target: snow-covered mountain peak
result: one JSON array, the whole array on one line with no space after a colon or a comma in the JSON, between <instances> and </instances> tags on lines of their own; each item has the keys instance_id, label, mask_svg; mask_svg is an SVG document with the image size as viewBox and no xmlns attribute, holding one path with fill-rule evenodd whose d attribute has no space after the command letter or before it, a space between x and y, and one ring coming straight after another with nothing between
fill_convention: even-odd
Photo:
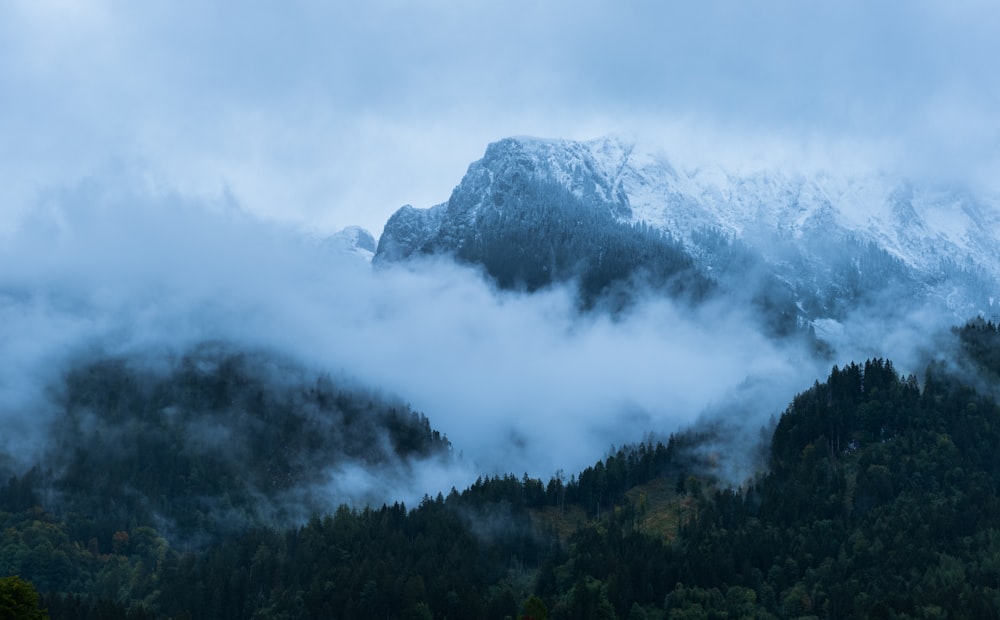
<instances>
[{"instance_id":1,"label":"snow-covered mountain peak","mask_svg":"<svg viewBox=\"0 0 1000 620\"><path fill-rule=\"evenodd\" d=\"M878 245L910 266L926 269L946 256L960 264L968 259L1000 278L1000 266L995 251L1000 231L1000 203L994 198L975 196L961 189L944 190L915 186L912 182L877 172L850 176L829 170L809 174L762 168L744 174L714 164L678 169L661 153L642 151L637 146L617 151L603 147L607 140L577 144L615 157L593 157L606 170L614 168L613 180L626 196L631 208L631 221L642 221L690 241L692 233L708 226L739 238L764 234L792 240L810 238L817 234L852 237Z\"/></svg>"},{"instance_id":2,"label":"snow-covered mountain peak","mask_svg":"<svg viewBox=\"0 0 1000 620\"><path fill-rule=\"evenodd\" d=\"M737 170L716 164L685 166L672 162L664 152L613 136L586 141L521 137L503 139L487 146L483 159L473 162L447 202L424 211L405 206L390 219L376 255L393 261L416 252L458 251L467 243L478 243L485 223L511 227L510 217L537 226L542 207L557 227L581 221L579 217L566 218L552 211L553 204L608 214L617 225L646 225L679 241L711 271L712 247L703 247L706 231L742 243L770 264L779 279L803 287L830 286L849 271L863 269L854 252L883 252L885 257L868 256L868 262L924 287L942 287L950 277L968 280L978 299L984 299L1000 279L1000 199L974 195L960 188L932 188L879 172L860 174L829 170L808 172L770 168L760 163ZM865 281L878 281L880 274L858 274ZM575 200L559 199L559 192L568 192ZM963 313L980 302L967 301ZM902 267L882 265L886 261L897 261Z\"/></svg>"},{"instance_id":3,"label":"snow-covered mountain peak","mask_svg":"<svg viewBox=\"0 0 1000 620\"><path fill-rule=\"evenodd\" d=\"M526 181L538 183L553 183L566 188L586 202L612 205L617 215L624 217L629 215L628 197L621 191L620 173L632 149L631 145L612 136L588 142L527 137L522 136L503 140L489 144L482 159L471 164L465 178L456 190L459 195L475 194L485 191L485 196L493 195L493 189L503 191Z\"/></svg>"}]
</instances>

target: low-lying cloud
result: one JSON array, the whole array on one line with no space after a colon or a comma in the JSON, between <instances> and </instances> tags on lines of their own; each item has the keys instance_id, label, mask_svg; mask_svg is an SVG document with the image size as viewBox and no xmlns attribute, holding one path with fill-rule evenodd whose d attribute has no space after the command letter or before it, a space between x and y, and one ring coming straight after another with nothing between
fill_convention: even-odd
<instances>
[{"instance_id":1,"label":"low-lying cloud","mask_svg":"<svg viewBox=\"0 0 1000 620\"><path fill-rule=\"evenodd\" d=\"M465 485L478 474L512 472L547 477L559 469L573 473L594 462L613 444L637 441L650 432L667 435L707 415L735 418L746 432L734 444L756 440L760 426L779 413L792 396L827 374L831 360L816 361L805 347L764 338L749 310L727 306L724 300L694 309L652 296L614 319L600 312L579 315L573 290L566 285L530 295L495 291L477 270L437 258L377 271L355 256L333 252L295 232L245 215L230 199L198 204L172 192L152 190L128 176L60 191L49 197L2 244L0 268L0 413L5 431L2 448L22 459L30 459L45 442L45 422L53 414L46 393L72 358L92 350L118 354L181 350L209 339L278 351L321 371L343 372L367 386L398 395L429 417L433 427L448 435L462 461L457 467L434 466L413 474L409 498ZM390 493L404 493L405 482L376 479L349 466L330 475L337 496L373 500L379 483ZM941 317L917 317L909 328L875 338L848 325L840 328L839 351L852 355L905 339Z\"/></svg>"}]
</instances>

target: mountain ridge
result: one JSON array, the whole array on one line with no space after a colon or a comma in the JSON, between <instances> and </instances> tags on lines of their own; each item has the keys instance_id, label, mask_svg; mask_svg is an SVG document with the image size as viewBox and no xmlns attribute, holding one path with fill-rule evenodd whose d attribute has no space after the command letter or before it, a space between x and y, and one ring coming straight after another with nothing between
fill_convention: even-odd
<instances>
[{"instance_id":1,"label":"mountain ridge","mask_svg":"<svg viewBox=\"0 0 1000 620\"><path fill-rule=\"evenodd\" d=\"M525 214L513 214L512 199L555 184L573 196L578 208L603 210L608 216L606 225L646 226L676 240L702 271L714 272L712 245L703 243L706 230L741 244L759 256L776 279L786 282L807 320L836 317L841 310L822 298L838 297L857 277L873 279L871 271L898 271L910 294L939 300L958 316L990 313L1000 276L1000 260L992 249L1000 245L1000 203L993 197L978 196L962 188L937 188L882 174L854 175L821 172L810 175L771 170L739 174L714 165L686 170L675 165L663 154L612 136L584 142L521 136L490 143L481 159L472 163L447 202L423 210L407 205L389 218L373 260L376 265L404 260L415 254L461 253L466 243L490 233L482 227L484 214L525 219ZM856 256L872 249L879 252L875 265L862 265Z\"/></svg>"}]
</instances>

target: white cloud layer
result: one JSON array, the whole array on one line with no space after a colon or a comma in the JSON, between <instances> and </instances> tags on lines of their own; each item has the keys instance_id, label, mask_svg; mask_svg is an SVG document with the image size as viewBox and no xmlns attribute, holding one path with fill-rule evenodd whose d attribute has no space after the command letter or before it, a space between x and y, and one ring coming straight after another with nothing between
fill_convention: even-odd
<instances>
[{"instance_id":1,"label":"white cloud layer","mask_svg":"<svg viewBox=\"0 0 1000 620\"><path fill-rule=\"evenodd\" d=\"M464 455L462 466L450 468L434 463L416 472L413 484L432 488L406 488L402 480L384 480L392 488L372 489L372 475L344 474L353 486L339 490L341 497L414 498L468 484L478 474L514 472L546 477L561 469L572 474L591 464L613 444L638 441L649 432L666 435L709 415L725 420L734 439L724 454L735 459L734 479L752 472L740 468L768 418L779 415L794 394L825 378L830 365L888 355L903 372L920 372L936 330L953 319L919 309L893 313L894 303L858 311L858 316L827 331L837 351L834 360L816 361L802 346L766 339L746 309L728 307L724 299L692 309L653 296L614 320L601 312L579 315L569 287L528 294L496 292L477 271L440 259L375 272L359 257L335 252L280 225L253 217L225 199L207 203L148 183L143 175L120 169L74 187L48 192L41 203L0 246L0 423L5 430L0 447L28 460L46 440L46 424L53 414L47 392L73 357L95 351L116 353L181 352L200 341L221 340L291 356L320 371L343 372L369 387L396 394L427 415Z\"/></svg>"},{"instance_id":2,"label":"white cloud layer","mask_svg":"<svg viewBox=\"0 0 1000 620\"><path fill-rule=\"evenodd\" d=\"M789 356L752 330L752 322L735 311L709 307L695 315L662 300L651 300L617 321L597 313L579 317L570 290L558 289L533 295L496 293L476 272L444 261L374 272L361 259L333 253L224 204L198 206L177 195L130 193L128 178L119 177L109 192L97 184L64 191L0 249L0 337L4 350L0 402L5 421L45 418L41 399L69 358L92 349L126 353L160 349L177 350L204 340L224 339L252 347L268 347L325 370L344 371L364 384L398 394L426 413L478 470L549 475L557 469L578 470L600 456L613 443L636 441L649 431L668 433L691 421L722 392L739 384L749 374L806 380ZM37 444L44 426L28 424L23 442L10 434L7 445Z\"/></svg>"}]
</instances>

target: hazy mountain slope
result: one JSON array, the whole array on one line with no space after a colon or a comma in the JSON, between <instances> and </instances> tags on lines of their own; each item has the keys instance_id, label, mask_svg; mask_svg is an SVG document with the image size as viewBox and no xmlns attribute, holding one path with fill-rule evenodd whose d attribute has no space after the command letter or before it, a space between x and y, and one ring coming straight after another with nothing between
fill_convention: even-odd
<instances>
[{"instance_id":1,"label":"hazy mountain slope","mask_svg":"<svg viewBox=\"0 0 1000 620\"><path fill-rule=\"evenodd\" d=\"M28 476L45 492L18 500L27 507L38 501L47 508L76 515L94 528L93 537L132 524L154 525L178 541L190 542L265 524L291 524L343 502L363 501L366 497L364 483L353 478L370 476L379 486L366 492L373 501L388 499L391 487L410 483L411 468L431 460L451 458L448 441L430 428L428 420L403 404L362 389L343 379L312 372L278 355L209 342L178 356L150 352L142 355L84 358L73 364L51 392L58 413L51 421L48 444L41 449L37 468Z\"/></svg>"}]
</instances>

